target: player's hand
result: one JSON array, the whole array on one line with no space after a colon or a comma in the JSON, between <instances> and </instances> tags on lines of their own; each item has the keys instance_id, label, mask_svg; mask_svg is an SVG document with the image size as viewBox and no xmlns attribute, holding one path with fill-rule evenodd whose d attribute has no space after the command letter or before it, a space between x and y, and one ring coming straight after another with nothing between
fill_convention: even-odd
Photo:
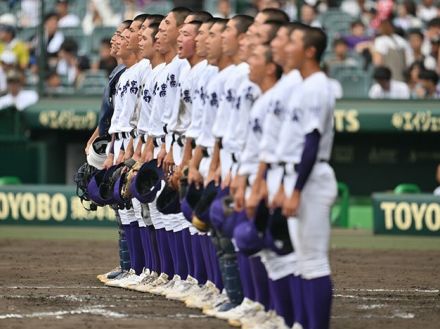
<instances>
[{"instance_id":1,"label":"player's hand","mask_svg":"<svg viewBox=\"0 0 440 329\"><path fill-rule=\"evenodd\" d=\"M139 152L135 152L133 155L132 159L133 157L133 161L134 160L137 162L141 162L141 154Z\"/></svg>"},{"instance_id":2,"label":"player's hand","mask_svg":"<svg viewBox=\"0 0 440 329\"><path fill-rule=\"evenodd\" d=\"M214 181L216 186L218 186L220 182L220 178L221 174L219 171L220 168L216 169L217 170L210 169L206 180L205 185L207 185L212 181Z\"/></svg>"},{"instance_id":3,"label":"player's hand","mask_svg":"<svg viewBox=\"0 0 440 329\"><path fill-rule=\"evenodd\" d=\"M174 190L180 190L180 178L181 178L183 174L179 167L176 167L175 170L169 179L169 183Z\"/></svg>"},{"instance_id":4,"label":"player's hand","mask_svg":"<svg viewBox=\"0 0 440 329\"><path fill-rule=\"evenodd\" d=\"M248 214L248 218L254 218L256 213L256 210L259 204L262 200L267 200L267 185L266 181L264 179L255 181L254 185L253 185L250 197L245 201L246 203L246 207L245 205L247 216Z\"/></svg>"},{"instance_id":5,"label":"player's hand","mask_svg":"<svg viewBox=\"0 0 440 329\"><path fill-rule=\"evenodd\" d=\"M121 150L120 151L118 157L116 160L115 164L117 165L123 162L124 162L125 151Z\"/></svg>"},{"instance_id":6,"label":"player's hand","mask_svg":"<svg viewBox=\"0 0 440 329\"><path fill-rule=\"evenodd\" d=\"M245 188L244 188L241 186L239 186L234 192L233 197L234 195L234 206L235 204L234 210L238 212L244 210L245 204Z\"/></svg>"},{"instance_id":7,"label":"player's hand","mask_svg":"<svg viewBox=\"0 0 440 329\"><path fill-rule=\"evenodd\" d=\"M130 148L128 149L124 152L124 160L122 161L126 161L132 158L133 156L133 152Z\"/></svg>"},{"instance_id":8,"label":"player's hand","mask_svg":"<svg viewBox=\"0 0 440 329\"><path fill-rule=\"evenodd\" d=\"M166 174L171 174L174 168L174 162L172 149L168 152L163 162L163 169Z\"/></svg>"},{"instance_id":9,"label":"player's hand","mask_svg":"<svg viewBox=\"0 0 440 329\"><path fill-rule=\"evenodd\" d=\"M160 151L157 156L157 166L160 167L161 167L165 158L167 154L165 147L165 145L163 145L160 150Z\"/></svg>"},{"instance_id":10,"label":"player's hand","mask_svg":"<svg viewBox=\"0 0 440 329\"><path fill-rule=\"evenodd\" d=\"M192 166L189 167L188 180L188 184L190 184L194 183L197 188L200 188L203 184L203 177L200 173L198 169Z\"/></svg>"},{"instance_id":11,"label":"player's hand","mask_svg":"<svg viewBox=\"0 0 440 329\"><path fill-rule=\"evenodd\" d=\"M228 173L225 178L225 179L221 181L221 188L224 189L227 187L231 185L232 181L232 176L231 172L228 172Z\"/></svg>"},{"instance_id":12,"label":"player's hand","mask_svg":"<svg viewBox=\"0 0 440 329\"><path fill-rule=\"evenodd\" d=\"M105 160L103 165L104 169L108 169L109 168L113 165L114 161L114 155L110 153L107 157L106 160Z\"/></svg>"},{"instance_id":13,"label":"player's hand","mask_svg":"<svg viewBox=\"0 0 440 329\"><path fill-rule=\"evenodd\" d=\"M240 176L239 175L235 175L232 179L232 175L231 174L231 178L230 187L231 195L235 195L239 187L241 182L240 180ZM227 178L226 176L226 178L225 181Z\"/></svg>"},{"instance_id":14,"label":"player's hand","mask_svg":"<svg viewBox=\"0 0 440 329\"><path fill-rule=\"evenodd\" d=\"M282 209L282 213L285 217L289 218L290 217L297 216L301 195L301 192L295 189L291 197L285 199L283 205Z\"/></svg>"},{"instance_id":15,"label":"player's hand","mask_svg":"<svg viewBox=\"0 0 440 329\"><path fill-rule=\"evenodd\" d=\"M89 149L91 145L91 144L92 143L88 142L85 147L84 152L85 150L86 157L89 153Z\"/></svg>"},{"instance_id":16,"label":"player's hand","mask_svg":"<svg viewBox=\"0 0 440 329\"><path fill-rule=\"evenodd\" d=\"M280 186L272 201L270 205L270 208L273 209L278 208L283 206L284 202L284 201L286 197L283 185L280 185Z\"/></svg>"}]
</instances>

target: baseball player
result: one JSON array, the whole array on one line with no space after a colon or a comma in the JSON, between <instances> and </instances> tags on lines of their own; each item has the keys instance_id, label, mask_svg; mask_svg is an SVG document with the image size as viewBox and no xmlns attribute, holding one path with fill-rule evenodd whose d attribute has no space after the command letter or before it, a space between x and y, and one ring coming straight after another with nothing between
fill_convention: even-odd
<instances>
[{"instance_id":1,"label":"baseball player","mask_svg":"<svg viewBox=\"0 0 440 329\"><path fill-rule=\"evenodd\" d=\"M280 142L277 148L277 153L285 165L283 213L289 220L289 232L297 254L300 278L296 281L298 287L291 292L295 295L300 290L304 309L294 311L305 313L300 316L304 323L296 323L296 328L324 329L329 327L332 295L328 249L330 234L330 209L337 195L337 187L334 173L328 162L330 158L333 141L333 115L335 100L329 81L320 68L320 61L327 45L327 37L320 28L302 27L293 30L287 49L290 65L300 71L303 82L292 95L287 116L280 133Z\"/></svg>"},{"instance_id":2,"label":"baseball player","mask_svg":"<svg viewBox=\"0 0 440 329\"><path fill-rule=\"evenodd\" d=\"M113 141L114 163L117 164L123 161L124 157L124 151L130 140L130 132L133 128L130 123L134 114L136 108L139 91L139 71L138 66L146 63L135 65L139 62L138 51L138 31L146 17L142 15L135 18L128 29L124 30L119 45L119 54L126 64L127 68L120 78L115 99L115 110L112 117L109 133L113 134ZM139 280L139 276L142 272L145 264L145 259L141 243L138 220L143 221L141 217L136 218L136 215L133 209L118 210L127 235L127 241L129 248L131 263L131 268L127 277L115 279L107 282L106 285L119 286L122 284Z\"/></svg>"},{"instance_id":3,"label":"baseball player","mask_svg":"<svg viewBox=\"0 0 440 329\"><path fill-rule=\"evenodd\" d=\"M119 25L111 39L111 56L115 57L119 64L112 72L109 77L109 82L104 92L98 124L98 126L88 141L85 150L88 155L88 150L93 141L99 136L108 136L108 131L113 110L113 102L116 89L115 88L119 78L126 68L124 64L121 64L121 61L117 53L116 41L121 37L121 33L130 26L130 21L124 21ZM119 247L120 265L116 268L104 274L98 275L98 279L103 282L116 277L122 273L122 271L128 271L130 267L129 255L124 231L119 216L116 210L116 216L118 224L119 238Z\"/></svg>"}]
</instances>

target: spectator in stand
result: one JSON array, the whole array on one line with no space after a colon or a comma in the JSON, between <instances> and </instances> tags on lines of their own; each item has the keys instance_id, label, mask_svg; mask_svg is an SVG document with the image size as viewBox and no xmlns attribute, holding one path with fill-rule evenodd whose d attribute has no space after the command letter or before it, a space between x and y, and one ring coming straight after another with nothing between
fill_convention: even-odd
<instances>
[{"instance_id":1,"label":"spectator in stand","mask_svg":"<svg viewBox=\"0 0 440 329\"><path fill-rule=\"evenodd\" d=\"M337 79L331 78L328 74L328 67L325 63L323 66L322 64L322 71L326 74L328 79L330 83L331 90L333 91L333 95L334 95L336 99L341 99L343 96L343 89L341 84Z\"/></svg>"},{"instance_id":2,"label":"spectator in stand","mask_svg":"<svg viewBox=\"0 0 440 329\"><path fill-rule=\"evenodd\" d=\"M15 55L17 63L22 70L27 69L30 59L29 50L26 44L22 41L16 38L15 19L14 17L10 17L10 14L0 16L0 54L6 51L10 51Z\"/></svg>"},{"instance_id":3,"label":"spectator in stand","mask_svg":"<svg viewBox=\"0 0 440 329\"><path fill-rule=\"evenodd\" d=\"M317 18L317 12L316 7L306 3L304 3L301 8L301 22L305 24L309 25L313 27L322 27L321 24Z\"/></svg>"},{"instance_id":4,"label":"spectator in stand","mask_svg":"<svg viewBox=\"0 0 440 329\"><path fill-rule=\"evenodd\" d=\"M7 90L7 76L8 72L9 72L16 69L16 57L14 53L10 51L4 51L0 56L0 95L6 94Z\"/></svg>"},{"instance_id":5,"label":"spectator in stand","mask_svg":"<svg viewBox=\"0 0 440 329\"><path fill-rule=\"evenodd\" d=\"M416 7L415 3L411 0L405 0L404 2L397 5L397 13L398 17L395 18L393 22L396 27L400 28L404 31L411 29L419 29L423 26L422 22L420 18L416 17Z\"/></svg>"},{"instance_id":6,"label":"spectator in stand","mask_svg":"<svg viewBox=\"0 0 440 329\"><path fill-rule=\"evenodd\" d=\"M416 90L417 97L423 99L440 99L440 88L438 84L439 80L438 74L432 70L424 70L419 73L419 77L420 83Z\"/></svg>"},{"instance_id":7,"label":"spectator in stand","mask_svg":"<svg viewBox=\"0 0 440 329\"><path fill-rule=\"evenodd\" d=\"M419 77L419 73L424 70L425 70L425 67L422 61L414 61L406 71L405 74L406 78L406 82L410 90L411 98L417 98L417 89L419 86L420 82Z\"/></svg>"},{"instance_id":8,"label":"spectator in stand","mask_svg":"<svg viewBox=\"0 0 440 329\"><path fill-rule=\"evenodd\" d=\"M92 65L92 69L96 71L97 70L105 70L107 73L109 75L117 65L117 62L115 58L111 56L111 50L110 39L106 38L101 41L101 44L99 52L99 60Z\"/></svg>"},{"instance_id":9,"label":"spectator in stand","mask_svg":"<svg viewBox=\"0 0 440 329\"><path fill-rule=\"evenodd\" d=\"M438 16L438 10L436 6L435 5L434 0L423 0L421 4L420 5L419 3L417 16L424 22L426 23L430 21Z\"/></svg>"},{"instance_id":10,"label":"spectator in stand","mask_svg":"<svg viewBox=\"0 0 440 329\"><path fill-rule=\"evenodd\" d=\"M436 17L427 23L422 48L422 53L425 55L431 55L433 51L431 51L433 40L435 44L435 42L440 36L440 17ZM433 57L437 59L438 61L438 57Z\"/></svg>"},{"instance_id":11,"label":"spectator in stand","mask_svg":"<svg viewBox=\"0 0 440 329\"><path fill-rule=\"evenodd\" d=\"M116 26L121 20L121 15L114 13L112 8L110 5L109 0L93 0L88 2L87 12L82 23L83 30L85 34L90 35L93 31L95 27L102 26Z\"/></svg>"},{"instance_id":12,"label":"spectator in stand","mask_svg":"<svg viewBox=\"0 0 440 329\"><path fill-rule=\"evenodd\" d=\"M359 64L355 59L349 56L349 49L347 44L345 40L343 39L335 39L333 42L333 50L332 54L329 59L328 58L325 62L329 67L330 68L335 65L354 66L358 66Z\"/></svg>"},{"instance_id":13,"label":"spectator in stand","mask_svg":"<svg viewBox=\"0 0 440 329\"><path fill-rule=\"evenodd\" d=\"M56 71L60 76L67 76L67 81L69 85L74 85L76 81L78 73L77 69L78 61L78 46L74 39L66 38L61 46L60 50L58 54L58 61Z\"/></svg>"},{"instance_id":14,"label":"spectator in stand","mask_svg":"<svg viewBox=\"0 0 440 329\"><path fill-rule=\"evenodd\" d=\"M17 110L22 111L26 108L38 102L38 94L33 90L23 90L24 83L24 79L23 74L19 71L14 70L9 72L7 76L8 92L4 97L0 97L0 109L8 108L14 105Z\"/></svg>"},{"instance_id":15,"label":"spectator in stand","mask_svg":"<svg viewBox=\"0 0 440 329\"><path fill-rule=\"evenodd\" d=\"M389 19L382 21L379 27L379 31L380 35L375 38L373 46L373 64L376 66L385 66L391 69L392 75L395 80L402 81L404 80L404 72L407 67L409 54L411 50L406 40L395 33L391 22Z\"/></svg>"},{"instance_id":16,"label":"spectator in stand","mask_svg":"<svg viewBox=\"0 0 440 329\"><path fill-rule=\"evenodd\" d=\"M75 82L75 88L79 88L83 85L87 71L89 71L91 67L89 58L86 56L79 56L77 62L76 70L77 74Z\"/></svg>"},{"instance_id":17,"label":"spectator in stand","mask_svg":"<svg viewBox=\"0 0 440 329\"><path fill-rule=\"evenodd\" d=\"M365 25L359 20L357 20L351 23L351 34L343 37L346 43L350 50L354 50L358 44L362 43L366 41L370 41L371 37L367 36L365 29Z\"/></svg>"},{"instance_id":18,"label":"spectator in stand","mask_svg":"<svg viewBox=\"0 0 440 329\"><path fill-rule=\"evenodd\" d=\"M62 32L58 30L58 16L55 12L51 12L45 15L44 22L45 40L47 56L46 61L48 66L52 67L56 65L58 51L60 50L61 46L64 41L64 36ZM32 47L32 51L37 58L39 54L39 39L38 35L35 35L31 43Z\"/></svg>"},{"instance_id":19,"label":"spectator in stand","mask_svg":"<svg viewBox=\"0 0 440 329\"><path fill-rule=\"evenodd\" d=\"M65 28L76 27L80 26L80 19L75 14L69 13L69 1L67 0L57 0L56 5L56 14L57 12L59 18L58 25L59 28Z\"/></svg>"},{"instance_id":20,"label":"spectator in stand","mask_svg":"<svg viewBox=\"0 0 440 329\"><path fill-rule=\"evenodd\" d=\"M393 0L378 0L376 3L375 11L375 15L371 21L370 24L373 29L376 30L378 29L383 21L388 20L392 17L393 7L394 9L394 4Z\"/></svg>"},{"instance_id":21,"label":"spectator in stand","mask_svg":"<svg viewBox=\"0 0 440 329\"><path fill-rule=\"evenodd\" d=\"M424 38L423 33L419 30L409 30L407 37L411 50L409 54L408 63L412 63L415 61L420 61L424 63L424 67L434 70L436 69L436 60L433 56L429 55L425 56L422 52L422 46Z\"/></svg>"},{"instance_id":22,"label":"spectator in stand","mask_svg":"<svg viewBox=\"0 0 440 329\"><path fill-rule=\"evenodd\" d=\"M213 14L214 17L227 18L234 16L231 6L230 1L228 0L219 0L217 4L217 12Z\"/></svg>"},{"instance_id":23,"label":"spectator in stand","mask_svg":"<svg viewBox=\"0 0 440 329\"><path fill-rule=\"evenodd\" d=\"M39 2L35 0L21 0L20 9L18 13L19 23L18 25L21 27L35 27L38 25L39 21Z\"/></svg>"},{"instance_id":24,"label":"spectator in stand","mask_svg":"<svg viewBox=\"0 0 440 329\"><path fill-rule=\"evenodd\" d=\"M380 66L375 68L373 76L376 82L370 89L369 94L369 98L374 99L410 99L410 92L408 86L403 82L392 79L392 73L390 69L384 66Z\"/></svg>"},{"instance_id":25,"label":"spectator in stand","mask_svg":"<svg viewBox=\"0 0 440 329\"><path fill-rule=\"evenodd\" d=\"M47 92L50 93L54 93L60 91L62 87L62 82L61 78L58 73L54 70L49 70L46 74L45 83L45 87Z\"/></svg>"}]
</instances>

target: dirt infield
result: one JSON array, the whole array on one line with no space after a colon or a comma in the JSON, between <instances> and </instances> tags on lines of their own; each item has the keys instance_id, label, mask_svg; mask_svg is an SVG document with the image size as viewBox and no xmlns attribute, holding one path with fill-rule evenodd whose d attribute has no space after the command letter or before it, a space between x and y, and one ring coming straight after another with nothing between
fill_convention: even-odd
<instances>
[{"instance_id":1,"label":"dirt infield","mask_svg":"<svg viewBox=\"0 0 440 329\"><path fill-rule=\"evenodd\" d=\"M1 239L0 244L0 328L104 328L108 329L120 327L127 328L229 328L225 322L203 316L202 312L185 308L181 303L168 301L164 298L115 288L104 287L95 279L96 275L113 267L116 262L116 243L107 241L37 240L23 240ZM331 252L334 275L335 295L331 328L351 329L356 328L388 328L392 329L437 328L440 321L440 295L439 291L440 255L438 251L382 251L343 249L335 249Z\"/></svg>"}]
</instances>

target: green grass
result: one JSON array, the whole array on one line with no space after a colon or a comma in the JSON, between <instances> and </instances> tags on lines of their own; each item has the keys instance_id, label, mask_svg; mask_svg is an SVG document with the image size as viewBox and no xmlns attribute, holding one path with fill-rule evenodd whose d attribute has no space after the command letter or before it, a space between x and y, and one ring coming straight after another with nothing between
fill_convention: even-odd
<instances>
[{"instance_id":1,"label":"green grass","mask_svg":"<svg viewBox=\"0 0 440 329\"><path fill-rule=\"evenodd\" d=\"M370 230L336 229L332 229L331 248L377 249L414 250L440 250L440 237L393 236L373 235ZM83 240L117 241L117 229L107 227L101 228L52 227L28 226L0 225L0 239L21 239L58 240L68 239Z\"/></svg>"}]
</instances>

